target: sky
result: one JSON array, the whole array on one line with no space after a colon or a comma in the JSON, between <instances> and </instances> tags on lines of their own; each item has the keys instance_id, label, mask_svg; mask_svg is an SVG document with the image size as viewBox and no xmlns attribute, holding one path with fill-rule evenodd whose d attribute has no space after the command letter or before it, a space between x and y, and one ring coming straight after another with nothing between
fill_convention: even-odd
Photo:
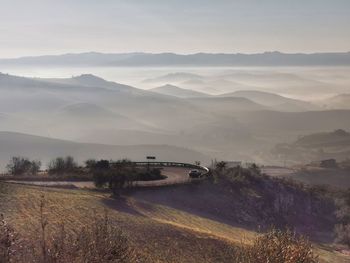
<instances>
[{"instance_id":1,"label":"sky","mask_svg":"<svg viewBox=\"0 0 350 263\"><path fill-rule=\"evenodd\" d=\"M92 51L110 53L139 52L171 52L185 54L202 52L221 53L258 53L268 51L278 51L291 53L336 52L350 51L350 0L344 0L29 0L0 0L0 54L1 58L54 54L87 52Z\"/></svg>"}]
</instances>

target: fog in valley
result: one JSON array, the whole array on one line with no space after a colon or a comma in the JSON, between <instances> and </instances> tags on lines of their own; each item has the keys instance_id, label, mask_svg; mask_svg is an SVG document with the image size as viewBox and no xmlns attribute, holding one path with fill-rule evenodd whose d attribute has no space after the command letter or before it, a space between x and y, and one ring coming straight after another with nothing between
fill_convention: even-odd
<instances>
[{"instance_id":1,"label":"fog in valley","mask_svg":"<svg viewBox=\"0 0 350 263\"><path fill-rule=\"evenodd\" d=\"M336 157L342 160L350 155L350 139L345 136L344 143L320 145L308 150L307 160L297 153L300 147L291 147L303 136L318 133L330 133L337 129L350 130L350 67L343 66L217 67L198 66L132 67L88 67L47 65L9 64L3 62L0 66L0 87L1 91L0 104L0 139L11 143L7 144L8 149L1 157L2 169L11 156L25 152L31 157L48 161L50 156L72 154L81 161L85 158L119 158L126 157L141 161L150 153L164 160L171 157L173 161L201 161L208 164L215 159L230 161L255 162L267 165L293 165L326 158ZM32 138L40 141L41 145L28 152L24 143L32 142L30 135L41 136ZM281 149L281 145L287 145L290 152ZM122 152L126 145L132 150ZM102 145L112 145L105 151Z\"/></svg>"}]
</instances>

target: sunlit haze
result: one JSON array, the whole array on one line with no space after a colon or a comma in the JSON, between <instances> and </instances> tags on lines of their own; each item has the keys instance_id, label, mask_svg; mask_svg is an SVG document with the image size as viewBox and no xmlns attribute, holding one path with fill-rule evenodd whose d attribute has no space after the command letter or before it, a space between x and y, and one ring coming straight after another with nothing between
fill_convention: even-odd
<instances>
[{"instance_id":1,"label":"sunlit haze","mask_svg":"<svg viewBox=\"0 0 350 263\"><path fill-rule=\"evenodd\" d=\"M276 50L289 53L302 52L307 53L349 51L350 35L350 2L346 0L313 0L305 1L273 0L220 0L216 1L206 0L150 0L146 1L126 0L106 0L102 1L86 0L34 0L30 1L12 0L0 0L0 57L11 57L93 51L118 53L140 51L157 53L162 52L191 53L204 52L223 53L253 53Z\"/></svg>"}]
</instances>

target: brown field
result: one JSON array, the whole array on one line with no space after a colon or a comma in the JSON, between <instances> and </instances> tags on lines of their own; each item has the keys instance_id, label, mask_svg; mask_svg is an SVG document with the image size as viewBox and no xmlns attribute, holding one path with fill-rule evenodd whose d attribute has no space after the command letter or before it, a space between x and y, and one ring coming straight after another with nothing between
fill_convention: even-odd
<instances>
[{"instance_id":1,"label":"brown field","mask_svg":"<svg viewBox=\"0 0 350 263\"><path fill-rule=\"evenodd\" d=\"M185 204L169 202L164 196L175 191L183 194L183 186L169 187L158 189L137 190L119 199L112 199L109 193L86 190L75 190L51 188L3 183L0 182L0 211L5 217L22 235L30 237L37 233L39 226L39 209L40 201L44 195L46 206L46 211L48 215L51 227L63 222L72 231L79 226L89 223L94 213L101 214L107 210L111 221L119 226L123 230L144 260L148 262L230 262L230 257L233 247L245 244L249 245L257 233L244 227L230 224L212 214L201 213L197 210L193 210ZM349 262L349 258L331 250L329 246L317 246L316 251L323 262ZM198 204L199 208L206 204ZM221 215L218 211L217 216Z\"/></svg>"}]
</instances>

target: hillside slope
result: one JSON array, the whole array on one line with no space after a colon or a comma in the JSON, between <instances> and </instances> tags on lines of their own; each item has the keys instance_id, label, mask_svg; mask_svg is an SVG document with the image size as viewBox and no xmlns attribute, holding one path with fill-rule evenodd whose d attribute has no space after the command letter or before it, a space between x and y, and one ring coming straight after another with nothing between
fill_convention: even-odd
<instances>
[{"instance_id":1,"label":"hillside slope","mask_svg":"<svg viewBox=\"0 0 350 263\"><path fill-rule=\"evenodd\" d=\"M318 104L323 107L329 109L350 109L350 94L341 94L337 95L327 99L319 101L317 101Z\"/></svg>"},{"instance_id":2,"label":"hillside slope","mask_svg":"<svg viewBox=\"0 0 350 263\"><path fill-rule=\"evenodd\" d=\"M275 146L272 150L272 154L289 161L290 163L294 162L303 163L305 164L314 161L318 161L328 159L336 159L339 161L348 159L350 155L350 133L340 129L332 132L315 133L300 137L299 139L291 143L287 144L279 144Z\"/></svg>"},{"instance_id":3,"label":"hillside slope","mask_svg":"<svg viewBox=\"0 0 350 263\"><path fill-rule=\"evenodd\" d=\"M321 196L317 193L310 193L306 192L295 185L248 175L244 173L240 180L219 177L215 183L209 181L196 184L150 189L138 189L124 194L122 198L112 199L108 193L79 190L71 190L44 188L0 183L0 210L21 233L27 236L34 235L38 221L38 211L40 201L44 195L46 206L50 208L48 215L50 228L59 223L65 222L68 231L89 222L93 211L98 214L102 214L104 210L108 211L111 222L121 227L141 254L149 257L148 262L232 262L233 248L243 244L249 245L257 234L257 230L263 231L272 224L281 226L288 224L295 226L298 231L311 236L315 242L321 242L322 246L316 245L315 252L320 255L321 262L336 262L345 263L349 258L332 250L329 244L333 241L330 233L334 219L332 213L334 206L327 196Z\"/></svg>"},{"instance_id":4,"label":"hillside slope","mask_svg":"<svg viewBox=\"0 0 350 263\"><path fill-rule=\"evenodd\" d=\"M1 171L3 171L5 166L12 156L23 156L28 158L41 160L45 166L50 160L59 156L65 156L70 155L76 158L77 161L81 163L90 158L103 159L112 159L129 158L136 161L143 161L149 155L155 155L159 161L166 161L193 162L198 160L204 163L210 162L210 158L193 150L173 146L163 145L140 145L120 146L97 144L79 143L68 141L17 133L9 132L0 132L0 143L1 147L0 156L0 163Z\"/></svg>"},{"instance_id":5,"label":"hillside slope","mask_svg":"<svg viewBox=\"0 0 350 263\"><path fill-rule=\"evenodd\" d=\"M220 97L241 97L246 98L255 102L269 107L274 110L287 111L302 111L315 110L319 108L316 105L312 105L311 103L299 100L289 98L273 93L254 90L243 90L230 93L221 94Z\"/></svg>"}]
</instances>

